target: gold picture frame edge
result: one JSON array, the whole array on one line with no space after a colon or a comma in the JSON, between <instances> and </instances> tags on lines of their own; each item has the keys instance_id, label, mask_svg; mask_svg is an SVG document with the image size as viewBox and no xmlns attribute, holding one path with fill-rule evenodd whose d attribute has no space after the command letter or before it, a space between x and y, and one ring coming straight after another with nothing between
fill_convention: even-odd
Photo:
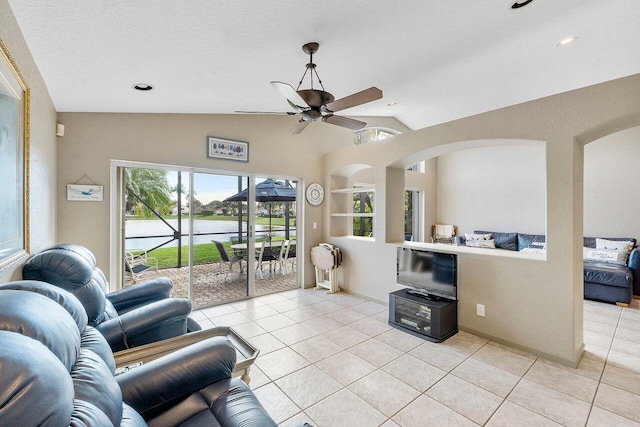
<instances>
[{"instance_id":1,"label":"gold picture frame edge","mask_svg":"<svg viewBox=\"0 0 640 427\"><path fill-rule=\"evenodd\" d=\"M8 65L16 80L23 91L23 120L22 124L23 128L23 133L22 137L23 143L23 190L23 251L3 261L0 261L0 272L12 266L30 254L30 190L30 93L30 89L24 77L4 40L0 37L0 55Z\"/></svg>"}]
</instances>

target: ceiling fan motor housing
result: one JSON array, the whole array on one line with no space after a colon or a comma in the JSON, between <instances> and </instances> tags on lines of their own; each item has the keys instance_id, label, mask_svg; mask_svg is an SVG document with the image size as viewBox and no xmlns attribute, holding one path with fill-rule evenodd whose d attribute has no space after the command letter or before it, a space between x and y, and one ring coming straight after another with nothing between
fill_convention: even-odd
<instances>
[{"instance_id":1,"label":"ceiling fan motor housing","mask_svg":"<svg viewBox=\"0 0 640 427\"><path fill-rule=\"evenodd\" d=\"M313 109L320 109L320 107L326 104L335 100L334 96L329 92L313 89L304 89L302 90L298 90L297 92L307 104L307 105Z\"/></svg>"}]
</instances>

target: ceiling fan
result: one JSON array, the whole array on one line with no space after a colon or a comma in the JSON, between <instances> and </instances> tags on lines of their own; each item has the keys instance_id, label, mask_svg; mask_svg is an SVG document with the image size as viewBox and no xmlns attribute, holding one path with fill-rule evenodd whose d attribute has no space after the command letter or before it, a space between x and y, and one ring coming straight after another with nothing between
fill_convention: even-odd
<instances>
[{"instance_id":1,"label":"ceiling fan","mask_svg":"<svg viewBox=\"0 0 640 427\"><path fill-rule=\"evenodd\" d=\"M300 134L310 123L319 119L324 122L354 130L362 129L367 124L361 121L333 114L336 112L370 102L382 98L382 91L376 87L372 87L337 100L331 93L325 91L316 69L316 65L313 61L313 54L320 48L318 43L312 42L304 45L302 49L310 58L305 71L296 89L289 84L277 81L270 82L287 100L289 104L295 111L275 114L300 115L300 119L290 130L287 134L292 135ZM310 89L299 89L308 72L310 80ZM314 89L314 73L322 90ZM261 113L259 112L250 112L242 111L246 113Z\"/></svg>"}]
</instances>

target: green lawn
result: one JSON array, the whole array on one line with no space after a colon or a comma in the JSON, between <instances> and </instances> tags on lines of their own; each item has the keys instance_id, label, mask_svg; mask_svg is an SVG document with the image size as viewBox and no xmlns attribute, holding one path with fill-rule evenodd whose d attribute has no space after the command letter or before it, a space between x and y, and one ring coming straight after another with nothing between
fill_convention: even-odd
<instances>
[{"instance_id":1,"label":"green lawn","mask_svg":"<svg viewBox=\"0 0 640 427\"><path fill-rule=\"evenodd\" d=\"M207 243L194 245L194 265L218 262L220 258L218 252L213 243ZM159 268L172 268L177 266L177 247L169 247L156 249L149 253L149 256L157 258ZM181 257L183 266L188 265L189 250L188 246L182 246L182 250ZM230 242L222 242L228 254L231 254L230 246ZM272 240L284 240L283 236L277 236ZM266 239L259 237L258 242ZM295 235L290 237L295 240Z\"/></svg>"}]
</instances>

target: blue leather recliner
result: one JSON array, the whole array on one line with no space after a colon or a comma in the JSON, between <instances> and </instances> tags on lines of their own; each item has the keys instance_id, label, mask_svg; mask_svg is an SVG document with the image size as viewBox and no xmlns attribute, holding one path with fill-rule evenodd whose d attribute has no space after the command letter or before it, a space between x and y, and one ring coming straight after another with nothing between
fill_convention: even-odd
<instances>
[{"instance_id":1,"label":"blue leather recliner","mask_svg":"<svg viewBox=\"0 0 640 427\"><path fill-rule=\"evenodd\" d=\"M276 426L248 386L239 379L231 379L237 356L233 346L225 337L214 337L189 346L116 376L113 354L103 336L90 326L83 306L71 293L38 281L18 281L0 285L0 385L0 426L234 426Z\"/></svg>"},{"instance_id":2,"label":"blue leather recliner","mask_svg":"<svg viewBox=\"0 0 640 427\"><path fill-rule=\"evenodd\" d=\"M23 267L22 275L24 279L43 281L63 289L73 294L85 308L89 324L103 334L113 351L117 351L181 335L193 331L200 330L200 326L193 320L188 317L191 312L191 302L184 298L170 298L171 282L169 278L158 278L139 283L105 295L108 285L105 275L96 265L95 256L87 249L77 244L62 244L50 247L32 256Z\"/></svg>"}]
</instances>

